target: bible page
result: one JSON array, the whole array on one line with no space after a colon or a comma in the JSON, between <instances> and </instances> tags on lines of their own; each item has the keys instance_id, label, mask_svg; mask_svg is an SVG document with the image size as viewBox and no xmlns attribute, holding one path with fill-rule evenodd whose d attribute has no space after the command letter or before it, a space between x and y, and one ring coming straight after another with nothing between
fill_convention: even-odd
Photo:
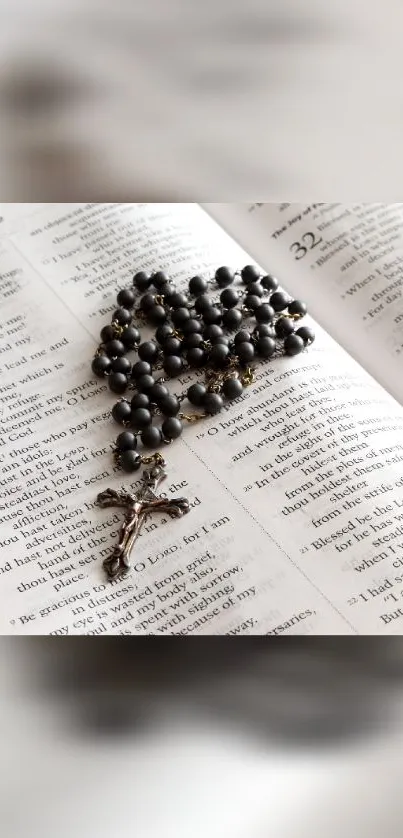
<instances>
[{"instance_id":1,"label":"bible page","mask_svg":"<svg viewBox=\"0 0 403 838\"><path fill-rule=\"evenodd\" d=\"M0 456L2 466L0 564L1 629L4 633L65 634L292 634L401 633L403 613L403 412L396 402L318 326L315 344L300 355L257 364L254 383L218 415L189 426L166 452L168 476L163 488L168 497L184 495L190 500L191 512L178 521L163 516L147 519L135 546L129 576L112 582L106 581L101 563L115 545L124 511L95 507L97 493L107 488L137 490L141 478L118 471L112 457L113 443L120 429L109 416L115 399L104 380L94 378L90 367L101 327L110 321L118 289L130 284L135 271L164 269L182 286L195 272L210 277L221 263L240 268L252 259L196 204L83 204L0 206L1 372L2 422ZM186 373L170 383L180 393L195 377ZM287 275L279 277L287 290Z\"/></svg>"}]
</instances>

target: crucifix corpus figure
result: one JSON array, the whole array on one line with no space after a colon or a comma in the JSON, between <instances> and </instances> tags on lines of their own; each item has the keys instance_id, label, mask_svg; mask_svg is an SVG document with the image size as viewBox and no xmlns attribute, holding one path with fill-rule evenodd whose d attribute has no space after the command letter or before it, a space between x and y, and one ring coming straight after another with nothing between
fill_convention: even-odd
<instances>
[{"instance_id":1,"label":"crucifix corpus figure","mask_svg":"<svg viewBox=\"0 0 403 838\"><path fill-rule=\"evenodd\" d=\"M170 499L156 496L156 491L159 485L166 476L164 459L160 457L150 469L143 472L143 485L137 494L126 493L108 489L98 494L96 504L103 508L114 506L124 507L126 509L125 518L120 531L118 543L111 554L104 560L103 565L108 577L112 579L126 574L130 568L130 554L146 518L155 512L167 513L172 517L180 517L189 512L190 506L189 501L182 497Z\"/></svg>"}]
</instances>

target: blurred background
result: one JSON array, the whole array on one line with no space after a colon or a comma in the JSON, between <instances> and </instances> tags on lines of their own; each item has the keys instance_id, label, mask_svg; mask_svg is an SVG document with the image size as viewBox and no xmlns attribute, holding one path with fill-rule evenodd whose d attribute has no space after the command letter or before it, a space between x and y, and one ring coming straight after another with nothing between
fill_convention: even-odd
<instances>
[{"instance_id":1,"label":"blurred background","mask_svg":"<svg viewBox=\"0 0 403 838\"><path fill-rule=\"evenodd\" d=\"M61 640L4 638L0 646L1 713L0 718L1 763L0 804L2 834L8 838L71 838L78 835L93 838L117 838L129 834L141 838L308 838L313 835L399 838L403 831L402 705L403 647L401 638L292 639L268 644L255 637L232 642L223 638L196 638L192 641L119 638Z\"/></svg>"},{"instance_id":2,"label":"blurred background","mask_svg":"<svg viewBox=\"0 0 403 838\"><path fill-rule=\"evenodd\" d=\"M0 193L3 200L198 200L282 200L331 199L393 201L399 192L402 125L400 98L402 7L401 1L341 0L335 4L312 0L225 0L206 0L198 4L183 0L68 0L0 0Z\"/></svg>"}]
</instances>

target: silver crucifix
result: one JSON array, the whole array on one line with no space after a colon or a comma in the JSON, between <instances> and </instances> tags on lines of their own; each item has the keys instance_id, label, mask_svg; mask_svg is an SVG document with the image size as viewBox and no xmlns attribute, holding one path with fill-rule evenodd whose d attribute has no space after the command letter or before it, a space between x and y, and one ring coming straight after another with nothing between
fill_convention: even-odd
<instances>
[{"instance_id":1,"label":"silver crucifix","mask_svg":"<svg viewBox=\"0 0 403 838\"><path fill-rule=\"evenodd\" d=\"M108 489L98 494L96 504L102 508L117 506L126 508L125 518L119 534L119 541L111 554L104 560L103 565L110 580L127 573L130 567L130 554L144 522L148 516L155 512L167 513L172 517L180 517L189 512L190 505L187 499L182 497L170 499L156 496L155 492L159 485L166 476L164 468L165 463L161 455L155 455L154 464L150 469L143 472L143 485L137 494L126 493Z\"/></svg>"}]
</instances>

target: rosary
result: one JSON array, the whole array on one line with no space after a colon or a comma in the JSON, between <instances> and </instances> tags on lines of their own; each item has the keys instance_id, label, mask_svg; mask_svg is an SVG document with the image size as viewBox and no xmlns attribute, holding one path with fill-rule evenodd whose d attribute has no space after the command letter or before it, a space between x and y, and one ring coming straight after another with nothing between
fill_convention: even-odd
<instances>
[{"instance_id":1,"label":"rosary","mask_svg":"<svg viewBox=\"0 0 403 838\"><path fill-rule=\"evenodd\" d=\"M119 506L126 508L117 546L103 563L107 576L111 579L126 574L130 566L130 554L145 518L157 511L180 518L191 508L187 499L158 496L155 491L166 475L164 458L157 448L170 444L182 434L185 423L192 423L217 414L223 409L225 401L235 401L254 380L254 365L283 355L296 356L315 340L311 327L298 325L307 310L305 303L292 299L278 287L278 280L270 275L263 276L255 266L249 265L238 272L220 266L211 281L197 275L190 279L187 293L178 290L163 270L151 275L141 272L135 274L132 287L124 288L117 295L118 307L112 317L112 322L100 331L101 342L92 362L92 370L98 377L107 377L110 390L121 397L112 408L112 418L125 429L117 437L114 452L115 461L125 472L134 473L144 466L142 486L136 494L108 489L97 496L97 504L102 507ZM194 382L181 394L171 394L165 382L191 370L197 377L197 371L203 371L203 380ZM154 338L142 342L139 327L143 323L155 328ZM154 450L154 454L138 453L139 441L144 449ZM138 358L133 362L125 355L134 351ZM130 401L122 395L128 391L134 391ZM182 411L183 401L189 402L189 410Z\"/></svg>"}]
</instances>

